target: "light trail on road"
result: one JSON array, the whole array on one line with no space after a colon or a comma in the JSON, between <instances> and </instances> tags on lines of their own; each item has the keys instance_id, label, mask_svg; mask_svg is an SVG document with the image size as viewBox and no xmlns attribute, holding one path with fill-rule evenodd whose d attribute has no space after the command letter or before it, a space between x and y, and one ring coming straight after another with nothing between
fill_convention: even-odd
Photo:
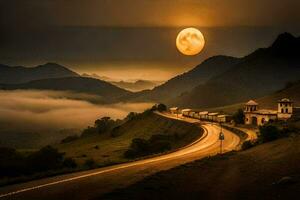
<instances>
[{"instance_id":1,"label":"light trail on road","mask_svg":"<svg viewBox=\"0 0 300 200\"><path fill-rule=\"evenodd\" d=\"M108 167L58 176L4 187L0 189L0 199L6 199L41 199L45 200L50 199L67 199L72 197L72 200L96 198L119 187L131 184L144 177L159 171L164 170L195 160L205 157L216 155L219 151L219 138L220 126L213 124L205 124L200 126L204 129L204 134L198 140L187 146L171 153L128 163L120 164ZM223 145L223 152L227 152L236 149L240 142L240 138L228 130L224 130L225 139ZM183 120L192 123L200 122L198 120L186 118L182 118L178 120ZM176 118L170 115L160 114L165 117Z\"/></svg>"}]
</instances>

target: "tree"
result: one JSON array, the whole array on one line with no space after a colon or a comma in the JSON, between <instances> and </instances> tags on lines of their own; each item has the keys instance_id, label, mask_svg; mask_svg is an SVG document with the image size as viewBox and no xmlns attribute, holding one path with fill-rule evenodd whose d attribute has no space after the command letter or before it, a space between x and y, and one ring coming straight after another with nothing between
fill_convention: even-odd
<instances>
[{"instance_id":1,"label":"tree","mask_svg":"<svg viewBox=\"0 0 300 200\"><path fill-rule=\"evenodd\" d=\"M64 143L69 143L78 139L80 138L76 135L70 135L72 136L67 136L67 137L61 140L62 145Z\"/></svg>"},{"instance_id":2,"label":"tree","mask_svg":"<svg viewBox=\"0 0 300 200\"><path fill-rule=\"evenodd\" d=\"M85 129L84 129L81 135L83 137L89 136L93 135L97 133L97 129L95 127L91 127L89 126Z\"/></svg>"},{"instance_id":3,"label":"tree","mask_svg":"<svg viewBox=\"0 0 300 200\"><path fill-rule=\"evenodd\" d=\"M95 121L95 127L97 130L97 131L99 134L107 132L111 130L120 123L119 121L115 121L113 120L109 117L102 117L102 118Z\"/></svg>"},{"instance_id":4,"label":"tree","mask_svg":"<svg viewBox=\"0 0 300 200\"><path fill-rule=\"evenodd\" d=\"M138 113L132 112L130 112L124 119L124 121L129 121L135 119L138 115Z\"/></svg>"},{"instance_id":5,"label":"tree","mask_svg":"<svg viewBox=\"0 0 300 200\"><path fill-rule=\"evenodd\" d=\"M260 132L260 135L262 142L267 142L275 140L279 138L280 136L280 131L276 126L272 125L271 125L265 124L267 125L264 125L259 128Z\"/></svg>"},{"instance_id":6,"label":"tree","mask_svg":"<svg viewBox=\"0 0 300 200\"><path fill-rule=\"evenodd\" d=\"M33 171L33 172L40 171L45 171L54 169L58 169L62 167L63 165L64 158L63 153L58 152L58 150L50 146L45 146L47 147L44 147L38 151L31 154L28 158L28 163L31 167Z\"/></svg>"},{"instance_id":7,"label":"tree","mask_svg":"<svg viewBox=\"0 0 300 200\"><path fill-rule=\"evenodd\" d=\"M167 110L167 106L166 105L159 103L161 104L157 104L155 105L150 109L153 111L157 111L162 112Z\"/></svg>"},{"instance_id":8,"label":"tree","mask_svg":"<svg viewBox=\"0 0 300 200\"><path fill-rule=\"evenodd\" d=\"M236 124L243 124L245 119L245 117L244 113L242 109L238 109L238 111L233 115L233 119Z\"/></svg>"}]
</instances>

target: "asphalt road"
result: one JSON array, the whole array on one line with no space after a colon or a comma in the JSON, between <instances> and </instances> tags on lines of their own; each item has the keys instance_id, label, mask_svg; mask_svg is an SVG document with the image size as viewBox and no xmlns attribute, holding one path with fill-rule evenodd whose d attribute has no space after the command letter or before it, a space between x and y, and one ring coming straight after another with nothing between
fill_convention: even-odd
<instances>
[{"instance_id":1,"label":"asphalt road","mask_svg":"<svg viewBox=\"0 0 300 200\"><path fill-rule=\"evenodd\" d=\"M147 176L159 171L169 169L176 166L198 159L208 156L217 154L220 149L220 143L219 139L220 127L214 124L201 124L205 131L201 138L189 145L174 152L167 154L134 162L121 164L92 170L53 177L33 181L4 187L0 188L0 200L5 199L51 200L70 199L75 200L92 199L100 197L105 193L109 192L115 189L127 186ZM227 130L223 130L225 137L223 144L223 152L230 151L236 149L240 142L239 137ZM194 119L182 118L179 120L184 120L193 123L197 123L198 121ZM173 116L165 115L163 116L175 118Z\"/></svg>"}]
</instances>

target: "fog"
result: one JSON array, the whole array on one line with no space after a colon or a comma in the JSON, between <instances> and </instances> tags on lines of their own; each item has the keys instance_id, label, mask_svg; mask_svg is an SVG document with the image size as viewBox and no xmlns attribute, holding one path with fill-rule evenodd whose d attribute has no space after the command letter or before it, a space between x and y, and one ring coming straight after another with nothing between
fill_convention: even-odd
<instances>
[{"instance_id":1,"label":"fog","mask_svg":"<svg viewBox=\"0 0 300 200\"><path fill-rule=\"evenodd\" d=\"M101 117L106 116L116 119L117 118L124 118L130 111L138 112L143 111L154 104L148 103L124 103L105 105L99 105L91 103L96 101L98 97L91 95L68 92L46 91L34 91L36 90L28 91L29 90L6 91L0 90L0 132L7 131L25 131L44 132L55 131L65 129L81 129L93 124L95 120Z\"/></svg>"}]
</instances>

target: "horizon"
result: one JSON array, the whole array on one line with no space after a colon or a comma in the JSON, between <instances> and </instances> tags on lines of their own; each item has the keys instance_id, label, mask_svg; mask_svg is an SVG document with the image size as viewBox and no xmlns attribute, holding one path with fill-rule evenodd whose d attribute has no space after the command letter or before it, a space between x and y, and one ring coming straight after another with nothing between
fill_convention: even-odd
<instances>
[{"instance_id":1,"label":"horizon","mask_svg":"<svg viewBox=\"0 0 300 200\"><path fill-rule=\"evenodd\" d=\"M94 200L98 199L117 200L123 199L140 200L166 199L171 200L218 199L222 200L259 199L299 199L300 184L300 0L71 0L0 0L0 199L33 200Z\"/></svg>"},{"instance_id":2,"label":"horizon","mask_svg":"<svg viewBox=\"0 0 300 200\"><path fill-rule=\"evenodd\" d=\"M259 27L263 30L257 31L260 32L265 32L265 35L260 42L253 45L252 39L258 40L255 36L259 33L253 34L249 36L249 32L258 27L235 27L238 35L242 31L246 36L238 41L246 44L243 50L239 49L234 49L235 47L231 46L231 53L224 53L229 51L227 47L222 49L219 44L214 50L212 46L212 52L216 52L213 54L209 53L207 49L200 56L194 56L191 58L180 58L178 62L174 63L174 61L168 60L135 60L130 59L120 60L101 60L96 63L87 63L84 61L67 61L61 60L61 62L53 60L23 62L17 61L6 61L0 60L2 64L13 66L18 66L33 67L51 62L59 64L68 68L76 72L81 75L85 73L90 74L96 74L102 77L104 76L116 81L123 81L132 82L133 80L166 81L181 74L188 72L207 59L219 55L230 56L240 58L248 55L259 48L265 48L270 46L280 34L287 32L296 37L299 37L300 29L292 32L286 31L281 31L275 28L265 27ZM225 27L211 27L209 29L222 29ZM95 29L103 29L107 32L106 28L101 28L99 27ZM171 28L163 28L166 29L178 29L173 27ZM144 29L135 27L133 29ZM124 29L132 29L128 27ZM157 29L153 27L149 29ZM272 38L268 38L270 34ZM120 27L115 28L120 30ZM252 45L248 47L249 43Z\"/></svg>"}]
</instances>

